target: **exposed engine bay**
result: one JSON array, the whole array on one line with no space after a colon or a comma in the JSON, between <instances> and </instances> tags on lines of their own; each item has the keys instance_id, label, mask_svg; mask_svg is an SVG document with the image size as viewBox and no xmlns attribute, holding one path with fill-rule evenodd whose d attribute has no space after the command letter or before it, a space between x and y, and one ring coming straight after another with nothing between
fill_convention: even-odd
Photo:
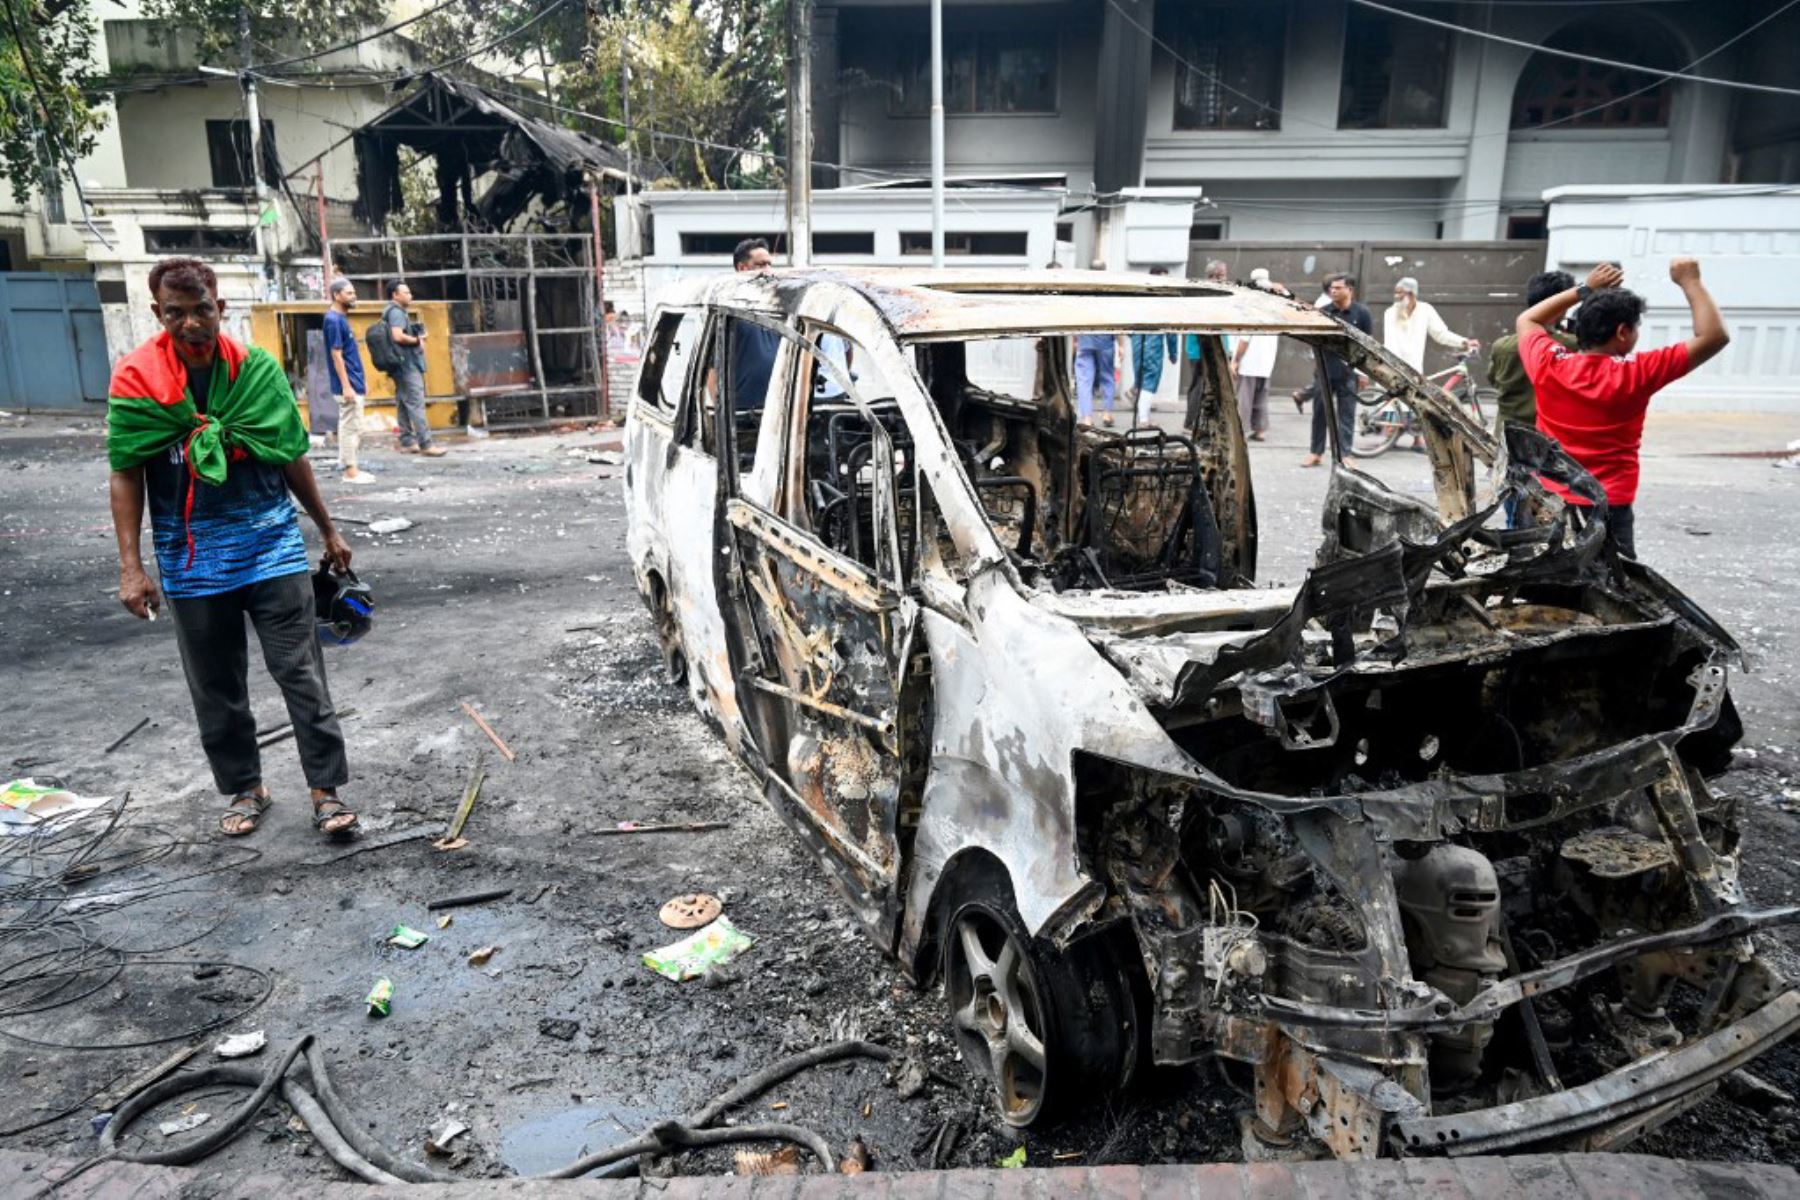
<instances>
[{"instance_id":1,"label":"exposed engine bay","mask_svg":"<svg viewBox=\"0 0 1800 1200\"><path fill-rule=\"evenodd\" d=\"M1339 1154L1494 1149L1544 1140L1506 1120L1455 1120L1600 1083L1628 1064L1706 1039L1783 995L1782 1029L1800 1020L1786 983L1755 954L1747 929L1795 919L1792 910L1746 913L1737 888L1737 813L1706 788L1741 732L1724 681L1736 645L1646 568L1606 553L1594 520L1546 496L1537 472L1579 489L1593 481L1535 431L1512 430L1510 467L1484 505L1446 533L1368 479L1341 475L1330 498L1319 565L1287 604L1250 588L1255 546L1228 438L1083 430L1071 447L1004 397L966 385L950 388L951 427L988 433L964 459L973 477L1023 482L1027 503L987 505L1029 580L1070 600L1062 607L1139 688L1174 741L1204 767L1213 785L1146 775L1079 754L1083 855L1110 884L1098 921L1130 922L1152 984L1151 1054L1161 1064L1217 1057L1235 1064L1256 1104L1245 1146L1280 1154L1308 1136ZM1572 1128L1602 1127L1579 1145L1612 1146L1709 1094L1708 1088L1659 1104L1601 1096ZM1217 589L1242 602L1216 617L1083 605L1080 595ZM1508 491L1539 507L1540 524L1515 532L1490 519ZM1575 974L1569 987L1536 989L1533 973ZM1039 381L1052 380L1061 354L1044 352ZM1213 404L1212 429L1230 424L1225 403ZM1737 936L1685 939L1699 928Z\"/></svg>"}]
</instances>

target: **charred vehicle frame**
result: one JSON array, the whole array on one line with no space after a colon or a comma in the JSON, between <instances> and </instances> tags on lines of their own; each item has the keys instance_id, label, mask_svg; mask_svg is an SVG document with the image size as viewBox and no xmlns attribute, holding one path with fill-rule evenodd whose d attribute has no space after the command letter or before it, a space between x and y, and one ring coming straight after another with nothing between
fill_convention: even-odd
<instances>
[{"instance_id":1,"label":"charred vehicle frame","mask_svg":"<svg viewBox=\"0 0 1800 1200\"><path fill-rule=\"evenodd\" d=\"M1531 1145L1615 1146L1700 1101L1730 1072L1800 1028L1800 997L1756 951L1757 931L1800 919L1800 908L1753 909L1738 890L1736 811L1707 787L1740 734L1726 681L1741 652L1724 630L1656 572L1607 548L1596 481L1536 431L1509 428L1503 444L1378 344L1309 307L1257 290L1106 274L798 271L683 283L659 310L626 434L630 554L670 669L842 888L868 932L922 985L942 979L958 1044L1014 1125L1130 1081L1143 1066L1217 1060L1246 1093L1246 1153L1460 1154ZM1334 462L1316 563L1297 587L1257 587L1255 500L1222 337L1278 333L1317 360L1339 355L1421 414L1436 506ZM1077 332L1196 333L1198 416L1183 433L1086 429L1075 420L1067 345ZM1584 511L1542 486L1545 477L1593 504ZM1512 497L1529 519L1510 529L1499 510Z\"/></svg>"}]
</instances>

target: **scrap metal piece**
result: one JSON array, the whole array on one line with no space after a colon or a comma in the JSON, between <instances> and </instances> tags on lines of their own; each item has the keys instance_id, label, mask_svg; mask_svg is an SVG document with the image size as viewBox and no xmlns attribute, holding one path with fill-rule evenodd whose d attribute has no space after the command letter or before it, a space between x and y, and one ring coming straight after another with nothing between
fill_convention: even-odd
<instances>
[{"instance_id":1,"label":"scrap metal piece","mask_svg":"<svg viewBox=\"0 0 1800 1200\"><path fill-rule=\"evenodd\" d=\"M1441 1116L1401 1118L1394 1126L1396 1148L1407 1154L1443 1153L1455 1156L1490 1153L1558 1139L1610 1126L1714 1085L1722 1078L1800 1030L1800 990L1789 990L1744 1019L1652 1061L1632 1063L1587 1084L1532 1099L1472 1112Z\"/></svg>"},{"instance_id":2,"label":"scrap metal piece","mask_svg":"<svg viewBox=\"0 0 1800 1200\"><path fill-rule=\"evenodd\" d=\"M1622 879L1674 866L1677 862L1675 854L1666 842L1620 826L1605 826L1587 831L1564 842L1559 853L1563 858L1580 864L1595 876L1605 879Z\"/></svg>"}]
</instances>

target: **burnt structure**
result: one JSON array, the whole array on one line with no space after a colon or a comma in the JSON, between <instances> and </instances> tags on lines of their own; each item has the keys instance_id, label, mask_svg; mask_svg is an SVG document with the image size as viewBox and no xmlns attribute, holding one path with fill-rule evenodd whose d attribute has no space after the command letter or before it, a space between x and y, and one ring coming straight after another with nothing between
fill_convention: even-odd
<instances>
[{"instance_id":1,"label":"burnt structure","mask_svg":"<svg viewBox=\"0 0 1800 1200\"><path fill-rule=\"evenodd\" d=\"M624 155L601 141L540 119L468 82L428 74L414 92L353 134L358 176L357 216L379 232L403 205L401 149L432 158L437 194L434 234L332 240L326 260L379 301L385 280L404 276L418 298L453 301L452 355L459 394L492 426L514 426L606 415L601 246L595 227L606 187L626 179Z\"/></svg>"}]
</instances>

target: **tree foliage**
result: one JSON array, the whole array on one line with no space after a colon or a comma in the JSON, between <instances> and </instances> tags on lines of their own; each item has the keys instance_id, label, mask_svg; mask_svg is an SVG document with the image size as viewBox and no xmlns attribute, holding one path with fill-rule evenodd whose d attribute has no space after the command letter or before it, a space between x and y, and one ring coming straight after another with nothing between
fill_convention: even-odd
<instances>
[{"instance_id":1,"label":"tree foliage","mask_svg":"<svg viewBox=\"0 0 1800 1200\"><path fill-rule=\"evenodd\" d=\"M772 182L785 135L786 0L629 0L591 13L589 50L566 83L576 106L622 121L625 113L620 64L629 87L632 150L642 172L688 187L713 188ZM612 137L623 142L628 135L615 127Z\"/></svg>"},{"instance_id":2,"label":"tree foliage","mask_svg":"<svg viewBox=\"0 0 1800 1200\"><path fill-rule=\"evenodd\" d=\"M244 48L240 36L240 14L247 14L251 58L263 62L324 49L391 22L392 5L386 0L142 0L142 17L161 23L165 31L181 31L195 38L200 62L225 68L241 66Z\"/></svg>"},{"instance_id":3,"label":"tree foliage","mask_svg":"<svg viewBox=\"0 0 1800 1200\"><path fill-rule=\"evenodd\" d=\"M20 203L42 190L46 180L58 177L68 163L88 151L105 121L90 94L95 23L82 0L0 0L0 143L0 172Z\"/></svg>"}]
</instances>

